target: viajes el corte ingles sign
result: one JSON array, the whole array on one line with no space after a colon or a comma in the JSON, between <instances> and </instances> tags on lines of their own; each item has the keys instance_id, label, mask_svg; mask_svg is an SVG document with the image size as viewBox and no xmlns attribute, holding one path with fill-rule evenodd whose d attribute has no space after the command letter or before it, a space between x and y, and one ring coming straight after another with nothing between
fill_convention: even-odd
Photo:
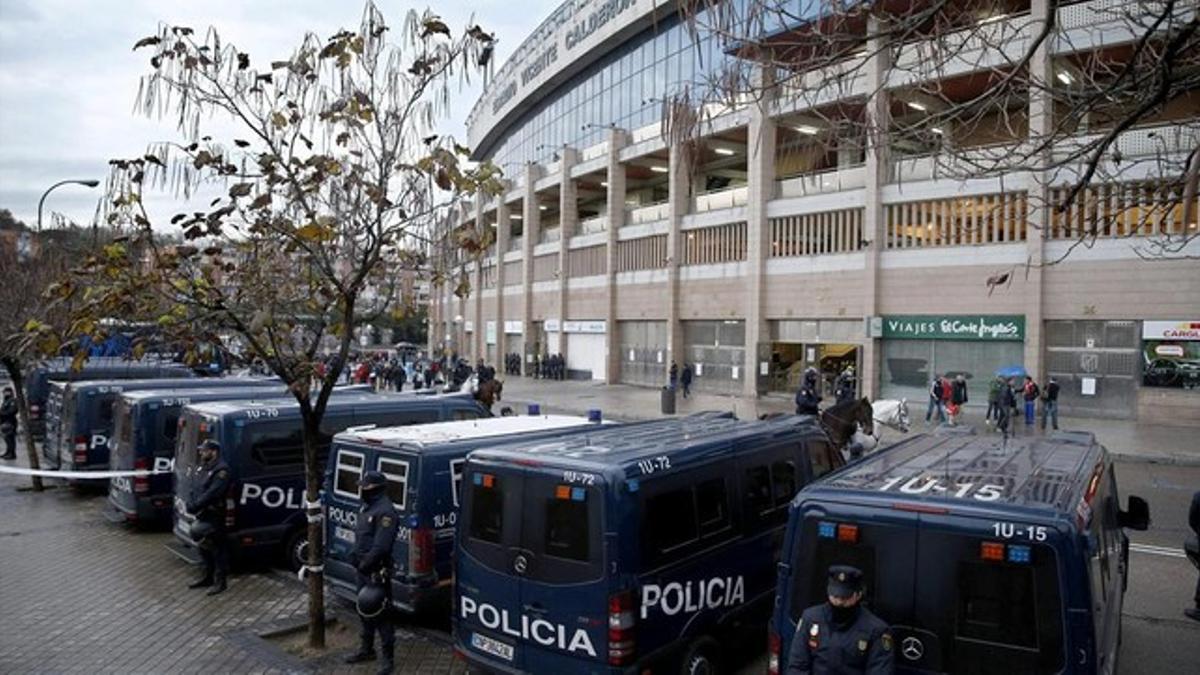
<instances>
[{"instance_id":1,"label":"viajes el corte ingles sign","mask_svg":"<svg viewBox=\"0 0 1200 675\"><path fill-rule=\"evenodd\" d=\"M883 317L883 338L888 339L978 340L985 341L1024 341L1025 319L1023 315L895 315Z\"/></svg>"}]
</instances>

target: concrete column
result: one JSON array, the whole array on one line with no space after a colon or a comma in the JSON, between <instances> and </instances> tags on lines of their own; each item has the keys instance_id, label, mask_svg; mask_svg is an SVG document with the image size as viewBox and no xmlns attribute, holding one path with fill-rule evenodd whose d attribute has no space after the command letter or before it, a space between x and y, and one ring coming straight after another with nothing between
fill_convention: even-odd
<instances>
[{"instance_id":1,"label":"concrete column","mask_svg":"<svg viewBox=\"0 0 1200 675\"><path fill-rule=\"evenodd\" d=\"M881 36L883 25L877 18L868 18L868 58L866 66L867 91L872 92L866 105L865 202L863 235L868 244L864 250L864 294L862 310L864 318L880 314L879 291L880 260L886 240L885 234L886 220L882 198L882 188L888 181L890 169L888 128L890 124L890 95L884 88L889 70L888 51ZM873 400L879 393L880 356L881 346L878 338L865 337L862 358L862 372L860 378L863 394Z\"/></svg>"},{"instance_id":2,"label":"concrete column","mask_svg":"<svg viewBox=\"0 0 1200 675\"><path fill-rule=\"evenodd\" d=\"M504 292L506 281L504 257L509 247L511 231L510 209L505 200L508 190L508 185L506 181L504 192L498 198L496 213L497 228L496 251L496 311L494 319L496 323L496 363L492 364L502 373L504 372L504 360L507 353L507 341L504 325L506 317Z\"/></svg>"},{"instance_id":3,"label":"concrete column","mask_svg":"<svg viewBox=\"0 0 1200 675\"><path fill-rule=\"evenodd\" d=\"M610 384L619 381L621 357L620 353L617 315L618 289L616 284L618 240L618 233L625 220L626 178L625 169L619 159L620 150L629 142L629 135L624 129L610 129L608 137L607 181L606 268L606 356L605 381Z\"/></svg>"},{"instance_id":4,"label":"concrete column","mask_svg":"<svg viewBox=\"0 0 1200 675\"><path fill-rule=\"evenodd\" d=\"M577 189L574 181L570 175L571 169L579 162L579 154L576 149L564 146L561 150L559 194L560 229L558 276L558 316L560 320L559 347L558 352L562 355L565 364L568 354L567 335L563 329L569 313L569 242L578 230L578 210Z\"/></svg>"},{"instance_id":5,"label":"concrete column","mask_svg":"<svg viewBox=\"0 0 1200 675\"><path fill-rule=\"evenodd\" d=\"M521 318L522 322L524 349L522 356L522 375L532 375L526 355L531 353L533 336L532 330L533 274L533 248L539 235L540 223L540 211L534 184L540 176L540 168L535 163L528 163L525 168L525 175L523 187L523 196L522 289L523 305Z\"/></svg>"},{"instance_id":6,"label":"concrete column","mask_svg":"<svg viewBox=\"0 0 1200 675\"><path fill-rule=\"evenodd\" d=\"M688 157L689 150L680 144L672 144L669 150L668 179L668 217L669 225L667 243L667 283L666 292L667 354L663 368L668 371L673 359L682 369L683 338L679 304L681 259L683 250L681 229L682 219L689 211L691 196L691 169Z\"/></svg>"},{"instance_id":7,"label":"concrete column","mask_svg":"<svg viewBox=\"0 0 1200 675\"><path fill-rule=\"evenodd\" d=\"M752 88L764 94L751 106L747 145L747 168L749 188L747 211L747 282L745 286L744 314L745 322L745 350L743 366L742 395L749 410L756 410L757 396L766 391L766 378L760 377L759 362L769 362L769 347L761 350L759 346L769 343L769 329L765 316L766 265L770 250L770 226L767 214L767 204L773 195L775 183L775 157L777 138L777 123L770 117L769 110L774 98L773 76L770 70L757 66L753 75Z\"/></svg>"},{"instance_id":8,"label":"concrete column","mask_svg":"<svg viewBox=\"0 0 1200 675\"><path fill-rule=\"evenodd\" d=\"M471 305L471 313L474 329L472 333L471 357L472 365L486 354L482 306L483 277L482 270L484 260L483 253L474 262L473 278L471 281L473 301ZM484 196L477 192L474 205L475 223L476 234L482 234L484 227Z\"/></svg>"},{"instance_id":9,"label":"concrete column","mask_svg":"<svg viewBox=\"0 0 1200 675\"><path fill-rule=\"evenodd\" d=\"M1049 176L1046 170L1050 162L1050 152L1044 151L1031 159L1030 165L1042 169L1028 172L1027 193L1027 249L1028 269L1026 278L1027 288L1024 296L1026 335L1024 349L1024 364L1027 372L1040 383L1045 382L1043 324L1044 301L1043 272L1045 234L1049 220ZM1029 64L1029 72L1031 80L1029 108L1029 142L1033 148L1041 145L1044 139L1054 136L1053 101L1048 88L1053 87L1055 80L1048 41L1042 43L1032 54ZM1030 8L1030 20L1035 22L1033 30L1038 31L1043 22L1050 20L1055 4L1047 0L1032 0Z\"/></svg>"}]
</instances>

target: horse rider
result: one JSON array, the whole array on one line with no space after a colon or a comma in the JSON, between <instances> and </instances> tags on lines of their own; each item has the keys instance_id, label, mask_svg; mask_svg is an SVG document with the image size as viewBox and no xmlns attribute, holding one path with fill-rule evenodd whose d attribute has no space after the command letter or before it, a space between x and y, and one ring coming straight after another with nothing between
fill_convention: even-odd
<instances>
[{"instance_id":1,"label":"horse rider","mask_svg":"<svg viewBox=\"0 0 1200 675\"><path fill-rule=\"evenodd\" d=\"M853 366L847 366L837 378L835 384L835 394L837 403L845 403L853 400L856 395L856 384L854 370Z\"/></svg>"},{"instance_id":2,"label":"horse rider","mask_svg":"<svg viewBox=\"0 0 1200 675\"><path fill-rule=\"evenodd\" d=\"M817 378L817 374L814 369L810 368L805 372L803 383L795 398L796 410L796 414L802 414L815 415L819 414L819 404L822 398L816 391Z\"/></svg>"}]
</instances>

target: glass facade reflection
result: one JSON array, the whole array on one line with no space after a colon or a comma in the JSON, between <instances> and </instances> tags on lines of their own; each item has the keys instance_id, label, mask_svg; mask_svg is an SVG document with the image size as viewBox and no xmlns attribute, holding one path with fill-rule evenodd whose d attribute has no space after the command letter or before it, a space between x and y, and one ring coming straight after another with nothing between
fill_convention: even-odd
<instances>
[{"instance_id":1,"label":"glass facade reflection","mask_svg":"<svg viewBox=\"0 0 1200 675\"><path fill-rule=\"evenodd\" d=\"M508 133L500 139L488 156L510 176L517 176L527 162L549 163L559 147L566 145L580 149L603 142L609 124L632 131L661 119L663 97L690 88L702 87L709 76L732 61L719 46L719 40L703 28L695 36L677 14L672 14L606 54L545 97L543 102L513 123Z\"/></svg>"}]
</instances>

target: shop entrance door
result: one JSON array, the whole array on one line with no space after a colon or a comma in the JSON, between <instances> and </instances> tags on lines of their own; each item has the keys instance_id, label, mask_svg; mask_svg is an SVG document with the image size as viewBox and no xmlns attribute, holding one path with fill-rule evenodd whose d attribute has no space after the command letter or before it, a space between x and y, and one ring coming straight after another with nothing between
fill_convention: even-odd
<instances>
[{"instance_id":1,"label":"shop entrance door","mask_svg":"<svg viewBox=\"0 0 1200 675\"><path fill-rule=\"evenodd\" d=\"M861 351L859 345L846 343L818 343L810 344L786 342L772 342L771 346L770 377L769 387L771 391L794 393L799 389L803 380L803 373L811 366L819 372L819 394L826 399L822 402L826 405L831 404L836 391L835 383L838 376L850 366L856 374L861 372ZM861 385L857 385L856 390L861 393Z\"/></svg>"}]
</instances>

